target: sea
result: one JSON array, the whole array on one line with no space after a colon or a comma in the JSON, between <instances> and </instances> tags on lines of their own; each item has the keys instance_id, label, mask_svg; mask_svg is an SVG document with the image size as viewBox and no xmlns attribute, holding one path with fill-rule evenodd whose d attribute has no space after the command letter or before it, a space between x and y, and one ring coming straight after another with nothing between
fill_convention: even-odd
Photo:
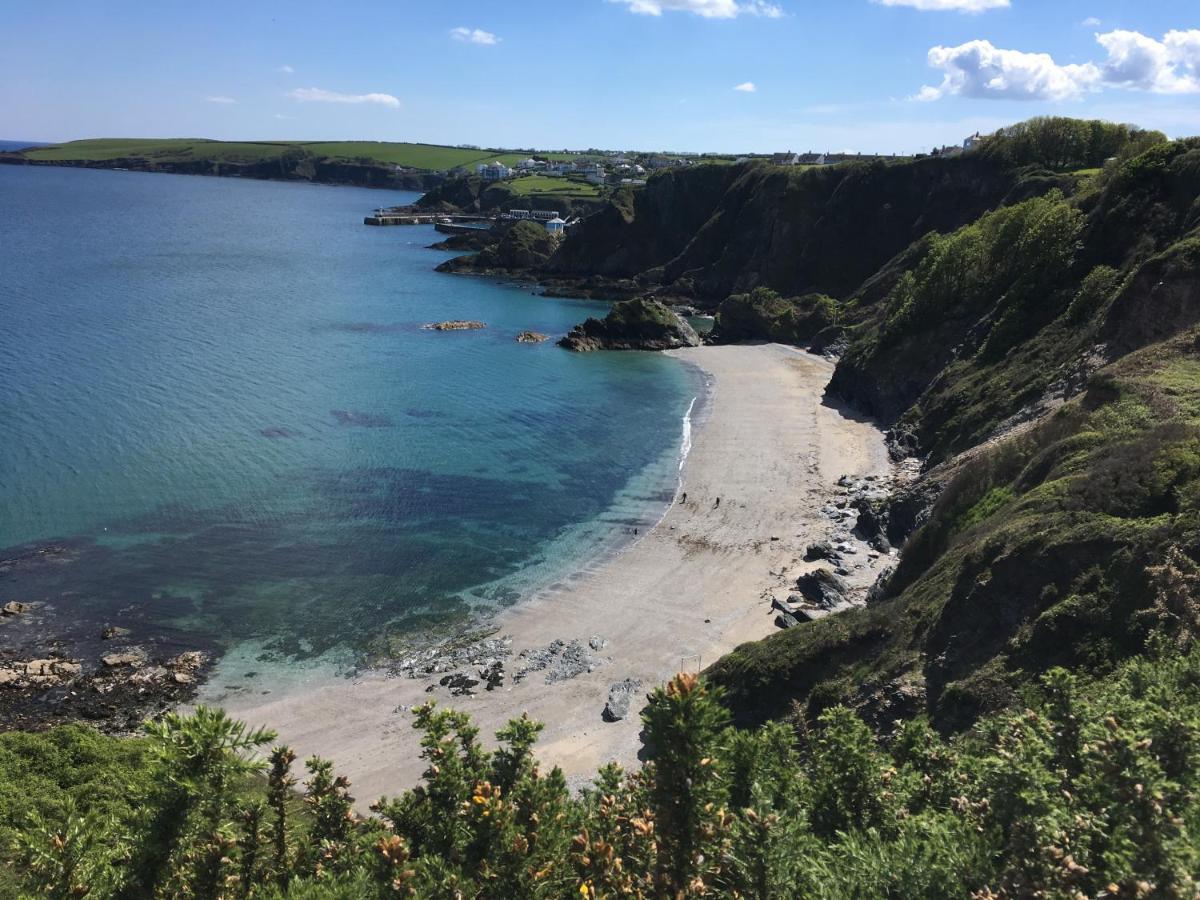
<instances>
[{"instance_id":1,"label":"sea","mask_svg":"<svg viewBox=\"0 0 1200 900\"><path fill-rule=\"evenodd\" d=\"M616 551L659 519L673 498L702 380L694 368L656 353L572 353L514 339L524 329L559 336L607 304L540 297L535 285L435 273L449 253L428 248L441 237L431 226L367 227L362 218L377 207L412 202L416 194L303 184L67 168L0 166L0 599L37 603L42 615L90 635L107 624L284 667L335 658L352 665L376 659L408 635L463 632L494 613ZM439 332L422 326L445 319L483 320L484 330Z\"/></svg>"}]
</instances>

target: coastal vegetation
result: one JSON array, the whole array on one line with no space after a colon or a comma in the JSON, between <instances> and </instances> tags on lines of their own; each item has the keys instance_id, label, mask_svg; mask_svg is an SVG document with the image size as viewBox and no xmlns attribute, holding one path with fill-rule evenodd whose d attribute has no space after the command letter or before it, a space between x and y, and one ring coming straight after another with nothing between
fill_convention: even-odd
<instances>
[{"instance_id":1,"label":"coastal vegetation","mask_svg":"<svg viewBox=\"0 0 1200 900\"><path fill-rule=\"evenodd\" d=\"M584 792L573 796L558 770L543 771L533 756L540 725L518 718L497 734L498 750L485 750L468 716L428 704L413 713L427 767L420 787L378 800L367 817L355 814L350 783L319 757L305 761L302 774L287 747L266 748L273 737L202 708L190 717L168 715L138 740L106 739L69 725L41 735L0 736L0 799L8 826L8 892L53 897L478 897L483 898L730 897L1193 897L1200 850L1191 836L1200 822L1200 650L1193 649L1197 620L1161 619L1146 652L1097 679L1052 669L1009 711L985 718L966 734L947 740L916 716L879 741L853 709L828 707L810 728L776 724L751 731L732 729L722 695L694 675L680 675L653 693L643 716L645 765L636 773L607 765Z\"/></svg>"},{"instance_id":2,"label":"coastal vegetation","mask_svg":"<svg viewBox=\"0 0 1200 900\"><path fill-rule=\"evenodd\" d=\"M682 299L716 312L713 341L772 340L840 353L828 396L884 423L895 456L916 458L920 474L887 498L861 500L857 527L878 545L902 548L863 606L790 628L654 690L642 715L644 766L633 772L606 766L579 795L533 756L539 725L519 718L496 735L500 748L488 751L467 716L429 704L413 711L426 767L422 785L356 814L350 784L319 758L298 767L292 752L214 710L160 717L140 738L118 741L72 725L36 735L0 734L0 821L10 893L66 897L863 897L1194 897L1200 887L1200 171L1200 142L1102 123L1043 118L1002 130L962 156L794 170L759 163L693 166L652 176L643 190L618 190L562 241L534 222L517 222L472 258L449 261L445 270L513 274L634 288L642 295L580 325L565 341L573 350L698 344L669 302ZM480 201L491 188L461 178L454 187Z\"/></svg>"}]
</instances>

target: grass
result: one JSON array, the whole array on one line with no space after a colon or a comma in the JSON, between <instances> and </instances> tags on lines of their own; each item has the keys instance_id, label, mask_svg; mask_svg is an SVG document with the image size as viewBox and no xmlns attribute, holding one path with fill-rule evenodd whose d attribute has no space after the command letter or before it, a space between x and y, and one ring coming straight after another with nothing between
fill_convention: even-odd
<instances>
[{"instance_id":1,"label":"grass","mask_svg":"<svg viewBox=\"0 0 1200 900\"><path fill-rule=\"evenodd\" d=\"M549 195L571 197L595 197L599 195L598 187L588 183L569 180L565 178L535 175L516 178L504 183L515 196Z\"/></svg>"},{"instance_id":2,"label":"grass","mask_svg":"<svg viewBox=\"0 0 1200 900\"><path fill-rule=\"evenodd\" d=\"M277 157L292 145L286 142L220 142L201 139L98 139L78 141L30 151L27 155L30 159L48 161L106 161L125 158L145 158L169 161L196 159L212 159L222 161L255 161Z\"/></svg>"},{"instance_id":3,"label":"grass","mask_svg":"<svg viewBox=\"0 0 1200 900\"><path fill-rule=\"evenodd\" d=\"M528 153L491 151L415 143L355 141L337 142L265 141L259 142L227 142L196 138L151 139L131 138L106 138L75 141L29 151L29 158L42 161L107 161L126 158L147 158L164 162L198 159L247 162L275 158L289 149L299 147L313 156L353 160L368 158L376 162L432 171L474 166L497 160L510 166L528 157ZM577 161L591 158L580 154L548 153L538 155L554 160Z\"/></svg>"},{"instance_id":4,"label":"grass","mask_svg":"<svg viewBox=\"0 0 1200 900\"><path fill-rule=\"evenodd\" d=\"M425 170L446 170L461 166L470 168L478 164L498 161L510 166L526 158L528 154L489 152L478 150L423 144L376 142L317 142L302 144L306 150L317 156L353 159L368 157L376 161Z\"/></svg>"}]
</instances>

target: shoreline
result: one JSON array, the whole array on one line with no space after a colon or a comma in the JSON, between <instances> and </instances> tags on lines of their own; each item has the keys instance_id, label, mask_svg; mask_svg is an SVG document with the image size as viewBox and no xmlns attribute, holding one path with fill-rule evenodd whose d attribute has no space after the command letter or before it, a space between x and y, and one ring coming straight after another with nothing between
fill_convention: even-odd
<instances>
[{"instance_id":1,"label":"shoreline","mask_svg":"<svg viewBox=\"0 0 1200 900\"><path fill-rule=\"evenodd\" d=\"M692 347L668 354L703 371L709 382L706 415L692 426L690 455L683 459L677 496L657 524L615 554L606 554L494 617L492 645L507 643L503 681L492 690L457 696L438 676L406 677L382 671L308 684L280 694L217 693L211 680L205 702L220 703L235 717L274 728L302 756L317 754L331 759L351 781L361 804L417 784L424 766L408 710L429 700L471 713L486 741L502 725L525 712L545 725L537 752L543 765L559 765L574 786L583 785L607 761L636 766L644 695L680 669L701 669L740 644L774 632L772 599L785 599L797 577L818 565L801 561L807 544L828 538L833 529L820 508L836 495L838 478L888 474L892 470L881 431L822 404L823 391L834 369L831 361L776 344ZM639 683L626 716L612 723L601 718L611 686L629 679ZM888 557L861 561L847 579L855 590L865 593ZM564 644L575 666L562 668Z\"/></svg>"}]
</instances>

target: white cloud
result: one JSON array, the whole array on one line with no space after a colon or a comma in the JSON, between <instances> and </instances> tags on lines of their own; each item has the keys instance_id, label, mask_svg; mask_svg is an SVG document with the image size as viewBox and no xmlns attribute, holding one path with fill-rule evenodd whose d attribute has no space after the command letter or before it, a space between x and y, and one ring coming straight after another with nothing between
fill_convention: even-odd
<instances>
[{"instance_id":1,"label":"white cloud","mask_svg":"<svg viewBox=\"0 0 1200 900\"><path fill-rule=\"evenodd\" d=\"M1200 29L1169 32L1159 41L1138 32L1119 30L1096 35L1096 39L1108 56L1104 62L1060 65L1048 54L1001 49L982 39L951 47L935 46L928 53L929 65L944 72L941 85L923 87L912 99L929 102L950 95L980 98L1059 101L1077 98L1090 91L1120 88L1163 94L1200 93Z\"/></svg>"},{"instance_id":2,"label":"white cloud","mask_svg":"<svg viewBox=\"0 0 1200 900\"><path fill-rule=\"evenodd\" d=\"M608 0L611 2L624 4L633 13L660 17L665 12L676 11L689 12L705 18L722 19L731 19L743 15L759 16L765 18L780 18L784 15L783 8L765 0L687 0Z\"/></svg>"},{"instance_id":3,"label":"white cloud","mask_svg":"<svg viewBox=\"0 0 1200 900\"><path fill-rule=\"evenodd\" d=\"M1160 42L1138 32L1119 30L1096 36L1097 40L1106 51L1109 59L1102 65L1103 80L1110 85L1165 94L1200 93L1200 30L1168 32Z\"/></svg>"},{"instance_id":4,"label":"white cloud","mask_svg":"<svg viewBox=\"0 0 1200 900\"><path fill-rule=\"evenodd\" d=\"M221 104L233 104L237 102L234 98L218 95L216 96L209 96L205 98L206 102Z\"/></svg>"},{"instance_id":5,"label":"white cloud","mask_svg":"<svg viewBox=\"0 0 1200 900\"><path fill-rule=\"evenodd\" d=\"M1085 19L1080 23L1082 27L1088 28L1099 27L1102 23L1099 18L1092 16Z\"/></svg>"},{"instance_id":6,"label":"white cloud","mask_svg":"<svg viewBox=\"0 0 1200 900\"><path fill-rule=\"evenodd\" d=\"M280 73L289 75L294 74L295 70L291 65L286 64L279 67L277 71Z\"/></svg>"},{"instance_id":7,"label":"white cloud","mask_svg":"<svg viewBox=\"0 0 1200 900\"><path fill-rule=\"evenodd\" d=\"M877 4L895 7L908 7L923 11L953 11L969 13L980 13L988 10L1002 8L1009 8L1012 0L872 0Z\"/></svg>"},{"instance_id":8,"label":"white cloud","mask_svg":"<svg viewBox=\"0 0 1200 900\"><path fill-rule=\"evenodd\" d=\"M733 89L733 90L746 93L755 93L757 90L755 83L748 81L737 85Z\"/></svg>"},{"instance_id":9,"label":"white cloud","mask_svg":"<svg viewBox=\"0 0 1200 900\"><path fill-rule=\"evenodd\" d=\"M462 27L458 27L450 30L450 36L457 41L481 45L495 45L501 41L495 34L477 28L473 29Z\"/></svg>"},{"instance_id":10,"label":"white cloud","mask_svg":"<svg viewBox=\"0 0 1200 900\"><path fill-rule=\"evenodd\" d=\"M401 104L400 100L392 95L383 93L349 94L340 93L317 88L300 88L289 92L288 97L301 102L319 102L349 104L376 104L394 108L400 108Z\"/></svg>"},{"instance_id":11,"label":"white cloud","mask_svg":"<svg viewBox=\"0 0 1200 900\"><path fill-rule=\"evenodd\" d=\"M295 117L285 115L276 113L278 114L274 114L274 118L278 120L293 120Z\"/></svg>"},{"instance_id":12,"label":"white cloud","mask_svg":"<svg viewBox=\"0 0 1200 900\"><path fill-rule=\"evenodd\" d=\"M936 46L928 52L929 65L944 72L941 86L924 86L914 99L929 102L948 95L959 95L973 98L1062 100L1079 97L1100 79L1100 71L1094 64L1059 66L1049 54L1000 49L985 40L976 40L954 47Z\"/></svg>"}]
</instances>

